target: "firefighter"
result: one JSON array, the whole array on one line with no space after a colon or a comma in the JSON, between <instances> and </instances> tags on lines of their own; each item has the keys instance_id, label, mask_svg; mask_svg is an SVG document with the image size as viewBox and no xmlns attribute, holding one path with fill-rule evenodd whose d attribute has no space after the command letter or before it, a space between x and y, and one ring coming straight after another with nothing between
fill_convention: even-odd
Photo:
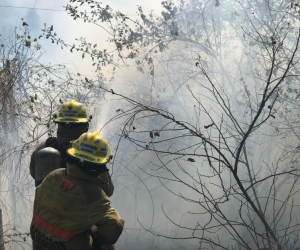
<instances>
[{"instance_id":1,"label":"firefighter","mask_svg":"<svg viewBox=\"0 0 300 250\"><path fill-rule=\"evenodd\" d=\"M92 117L86 108L83 104L74 100L63 103L58 113L54 115L53 121L58 124L57 137L51 137L38 145L31 156L30 167L30 174L35 180L35 186L38 186L46 175L54 169L54 166L65 168L66 164L65 160L67 156L66 151L70 144L70 141L76 140L82 134L88 131L90 121ZM109 197L113 194L114 187L110 176L107 172L99 176L106 184L106 187L102 187ZM57 162L61 162L61 166L57 166ZM36 171L38 174L36 177Z\"/></svg>"},{"instance_id":2,"label":"firefighter","mask_svg":"<svg viewBox=\"0 0 300 250\"><path fill-rule=\"evenodd\" d=\"M33 217L30 230L34 250L85 250L90 249L103 250L115 249L113 244L117 241L123 230L124 222L116 210L111 207L109 199L101 187L104 181L97 176L108 172L106 165L111 159L111 149L106 139L101 136L99 132L87 132L80 136L67 151L68 158L66 164L67 168L60 168L51 172L36 189Z\"/></svg>"}]
</instances>

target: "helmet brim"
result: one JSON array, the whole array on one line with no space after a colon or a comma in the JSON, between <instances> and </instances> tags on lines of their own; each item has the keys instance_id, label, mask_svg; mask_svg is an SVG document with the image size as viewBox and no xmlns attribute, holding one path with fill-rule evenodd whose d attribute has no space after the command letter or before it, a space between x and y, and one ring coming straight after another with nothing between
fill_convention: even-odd
<instances>
[{"instance_id":1,"label":"helmet brim","mask_svg":"<svg viewBox=\"0 0 300 250\"><path fill-rule=\"evenodd\" d=\"M62 118L61 117L59 118L54 119L54 122L57 123L64 123L68 122L73 123L86 123L90 122L90 119L84 118L66 118L68 117Z\"/></svg>"}]
</instances>

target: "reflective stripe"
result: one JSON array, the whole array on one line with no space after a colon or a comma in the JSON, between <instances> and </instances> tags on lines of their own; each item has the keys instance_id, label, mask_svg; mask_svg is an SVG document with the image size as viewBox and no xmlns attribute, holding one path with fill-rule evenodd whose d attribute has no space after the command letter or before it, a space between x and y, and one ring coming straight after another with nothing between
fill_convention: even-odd
<instances>
[{"instance_id":1,"label":"reflective stripe","mask_svg":"<svg viewBox=\"0 0 300 250\"><path fill-rule=\"evenodd\" d=\"M60 229L48 223L42 219L36 214L34 212L33 217L33 221L40 226L45 229L52 234L59 237L64 239L69 240L75 236L75 235L66 231Z\"/></svg>"}]
</instances>

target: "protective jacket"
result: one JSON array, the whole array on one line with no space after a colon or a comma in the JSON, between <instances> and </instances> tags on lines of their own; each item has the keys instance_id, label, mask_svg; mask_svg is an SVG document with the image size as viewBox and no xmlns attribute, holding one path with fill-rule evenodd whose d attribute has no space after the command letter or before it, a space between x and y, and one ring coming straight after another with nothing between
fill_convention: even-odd
<instances>
[{"instance_id":1,"label":"protective jacket","mask_svg":"<svg viewBox=\"0 0 300 250\"><path fill-rule=\"evenodd\" d=\"M101 179L89 175L83 172L74 164L67 163L67 169L58 169L51 172L37 188L35 196L33 217L30 230L33 243L33 250L83 250L90 249L91 244L89 233L90 228L94 225L98 228L98 238L95 240L103 244L114 244L122 233L124 222L115 209L111 207L109 199L101 187L107 185Z\"/></svg>"},{"instance_id":2,"label":"protective jacket","mask_svg":"<svg viewBox=\"0 0 300 250\"><path fill-rule=\"evenodd\" d=\"M69 146L70 142L70 140L65 138L58 137L56 138L49 138L45 141L39 144L33 152L31 156L30 167L30 172L31 176L35 179L35 163L36 153L40 150L47 147L52 147L56 149L60 152L62 157L60 158L65 159L66 154L66 150ZM114 186L110 175L108 172L106 172L99 175L98 178L100 178L104 184L101 187L108 197L112 195L114 190ZM63 160L61 166L57 166L60 167L65 168L67 163Z\"/></svg>"}]
</instances>

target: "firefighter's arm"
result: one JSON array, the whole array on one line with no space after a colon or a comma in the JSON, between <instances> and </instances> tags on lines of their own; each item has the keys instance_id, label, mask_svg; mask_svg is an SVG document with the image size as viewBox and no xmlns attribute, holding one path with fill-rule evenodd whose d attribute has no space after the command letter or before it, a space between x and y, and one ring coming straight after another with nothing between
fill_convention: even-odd
<instances>
[{"instance_id":1,"label":"firefighter's arm","mask_svg":"<svg viewBox=\"0 0 300 250\"><path fill-rule=\"evenodd\" d=\"M97 177L103 180L106 184L102 186L101 187L108 197L112 196L112 195L114 191L114 186L110 175L109 172L106 172L101 174Z\"/></svg>"},{"instance_id":2,"label":"firefighter's arm","mask_svg":"<svg viewBox=\"0 0 300 250\"><path fill-rule=\"evenodd\" d=\"M120 216L116 210L110 206L109 198L104 196L101 202L97 202L97 206L93 207L93 211L91 215L96 219L93 224L97 227L97 231L92 234L94 242L98 245L109 244L115 244L117 241L123 230L124 224L124 220Z\"/></svg>"}]
</instances>

